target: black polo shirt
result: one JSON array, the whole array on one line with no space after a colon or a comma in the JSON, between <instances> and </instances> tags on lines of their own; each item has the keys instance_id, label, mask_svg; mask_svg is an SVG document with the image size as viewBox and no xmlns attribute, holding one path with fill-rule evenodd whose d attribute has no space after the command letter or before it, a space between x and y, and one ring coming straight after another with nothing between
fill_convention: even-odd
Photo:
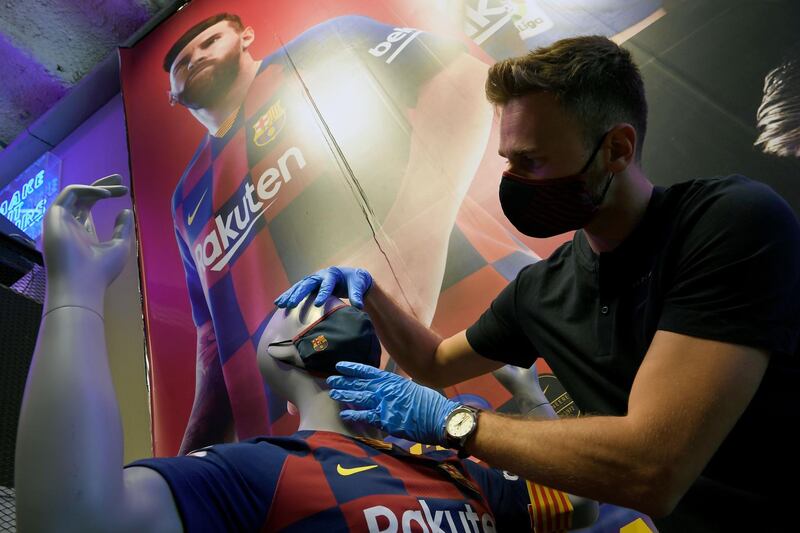
<instances>
[{"instance_id":1,"label":"black polo shirt","mask_svg":"<svg viewBox=\"0 0 800 533\"><path fill-rule=\"evenodd\" d=\"M547 259L526 267L499 295L488 310L466 332L469 343L480 355L526 368L542 356L580 408L587 414L624 415L632 382L657 329L765 349L771 354L769 365L755 397L690 491L662 527L684 530L724 528L720 512L740 526L748 517L757 518L759 506L768 504L773 517L777 511L774 499L786 494L777 487L786 476L800 473L798 455L788 436L800 422L795 390L800 387L798 340L800 333L800 226L790 206L767 186L740 176L687 181L665 189L655 188L643 219L631 235L614 251L597 255L592 251L582 230ZM796 487L800 477L788 481Z\"/></svg>"}]
</instances>

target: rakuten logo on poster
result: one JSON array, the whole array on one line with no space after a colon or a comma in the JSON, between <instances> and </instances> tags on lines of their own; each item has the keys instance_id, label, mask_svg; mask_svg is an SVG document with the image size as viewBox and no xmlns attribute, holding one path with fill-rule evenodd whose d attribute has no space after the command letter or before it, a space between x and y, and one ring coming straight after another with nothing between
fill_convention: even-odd
<instances>
[{"instance_id":1,"label":"rakuten logo on poster","mask_svg":"<svg viewBox=\"0 0 800 533\"><path fill-rule=\"evenodd\" d=\"M225 267L253 229L256 221L271 207L283 183L288 183L292 178L288 161L293 160L297 169L303 169L306 165L306 161L300 149L292 146L278 159L276 167L266 169L261 175L255 185L247 183L242 197L225 211L219 213L214 219L215 223L210 232L203 238L199 239L194 251L195 260L198 267L209 268L214 271L219 271Z\"/></svg>"},{"instance_id":2,"label":"rakuten logo on poster","mask_svg":"<svg viewBox=\"0 0 800 533\"><path fill-rule=\"evenodd\" d=\"M418 499L419 509L394 510L382 505L369 507L363 511L369 533L407 533L420 530L432 533L442 533L446 532L461 533L495 533L494 519L488 512L479 516L468 503L459 508L455 508L451 505L449 509L436 509L434 505L429 503L424 499Z\"/></svg>"}]
</instances>

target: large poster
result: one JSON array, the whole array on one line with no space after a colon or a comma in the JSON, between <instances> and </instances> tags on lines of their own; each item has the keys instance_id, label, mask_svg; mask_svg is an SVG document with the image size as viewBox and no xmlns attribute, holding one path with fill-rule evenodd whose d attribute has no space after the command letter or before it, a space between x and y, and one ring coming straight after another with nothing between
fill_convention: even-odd
<instances>
[{"instance_id":1,"label":"large poster","mask_svg":"<svg viewBox=\"0 0 800 533\"><path fill-rule=\"evenodd\" d=\"M483 94L485 71L493 61L577 33L619 34L658 14L659 1L385 1L226 2L195 0L122 55L123 81L139 239L152 392L154 446L157 456L177 453L192 408L196 359L220 359L237 437L293 431L297 420L263 387L256 368L255 347L276 296L305 275L334 263L365 266L401 305L445 336L469 326L497 293L522 267L548 254L569 236L535 241L518 235L501 214L496 189L505 162L496 155L495 117ZM490 375L445 391L450 395L499 410L514 408L511 395ZM230 46L239 35L246 35L245 47ZM573 409L563 397L565 415ZM394 368L388 353L383 364Z\"/></svg>"},{"instance_id":2,"label":"large poster","mask_svg":"<svg viewBox=\"0 0 800 533\"><path fill-rule=\"evenodd\" d=\"M521 268L549 254L572 235L536 240L518 234L502 214L496 190L506 161L497 156L497 120L483 93L486 70L494 61L572 35L598 33L623 39L662 15L659 0L577 0L553 2L525 0L390 0L240 1L224 3L195 0L121 55L146 323L155 455L172 455L203 430L203 401L226 404L236 438L268 433L286 434L296 430L297 418L261 383L254 350L273 309L273 300L294 282L313 271L336 263L366 267L400 304L445 337L469 326ZM514 412L518 407L510 392L491 374L443 391L449 396L487 408ZM547 395L562 416L577 415L579 411L542 361L537 363ZM639 515L606 505L597 530L630 522ZM215 379L225 381L222 394L197 386ZM395 369L389 353L384 355L383 366ZM217 377L211 361L220 362Z\"/></svg>"}]
</instances>

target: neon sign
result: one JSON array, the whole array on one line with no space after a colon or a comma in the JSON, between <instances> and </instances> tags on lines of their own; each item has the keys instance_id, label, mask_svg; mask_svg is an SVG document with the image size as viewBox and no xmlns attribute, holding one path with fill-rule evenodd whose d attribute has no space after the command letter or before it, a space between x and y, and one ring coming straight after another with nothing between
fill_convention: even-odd
<instances>
[{"instance_id":1,"label":"neon sign","mask_svg":"<svg viewBox=\"0 0 800 533\"><path fill-rule=\"evenodd\" d=\"M0 214L4 216L32 239L37 239L41 233L44 214L60 190L60 177L61 163L60 159L48 151L0 192Z\"/></svg>"}]
</instances>

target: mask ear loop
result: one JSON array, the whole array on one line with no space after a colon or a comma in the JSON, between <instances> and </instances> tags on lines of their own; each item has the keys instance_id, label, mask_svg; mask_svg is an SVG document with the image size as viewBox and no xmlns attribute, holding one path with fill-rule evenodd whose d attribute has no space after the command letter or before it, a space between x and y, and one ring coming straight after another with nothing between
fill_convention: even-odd
<instances>
[{"instance_id":1,"label":"mask ear loop","mask_svg":"<svg viewBox=\"0 0 800 533\"><path fill-rule=\"evenodd\" d=\"M276 358L279 362L298 370L314 375L309 371L304 367L297 365L290 361ZM282 347L290 346L295 344L294 340L290 339L285 340L271 343L267 344L268 348L273 346Z\"/></svg>"},{"instance_id":2,"label":"mask ear loop","mask_svg":"<svg viewBox=\"0 0 800 533\"><path fill-rule=\"evenodd\" d=\"M599 207L604 202L606 195L613 180L615 176L616 175L612 172L611 172L602 193L601 192L600 198L596 205Z\"/></svg>"},{"instance_id":3,"label":"mask ear loop","mask_svg":"<svg viewBox=\"0 0 800 533\"><path fill-rule=\"evenodd\" d=\"M610 130L603 134L588 160L581 170L579 171L578 175L582 175L587 172L589 167L594 160L596 156L603 144Z\"/></svg>"},{"instance_id":4,"label":"mask ear loop","mask_svg":"<svg viewBox=\"0 0 800 533\"><path fill-rule=\"evenodd\" d=\"M287 339L287 340L269 343L267 347L278 346L289 346L293 344L294 343L292 339Z\"/></svg>"},{"instance_id":5,"label":"mask ear loop","mask_svg":"<svg viewBox=\"0 0 800 533\"><path fill-rule=\"evenodd\" d=\"M591 156L579 174L580 175L585 173L595 158L611 130L604 133L591 155ZM606 196L615 175L612 171L609 176L598 201L594 204L599 207L604 201Z\"/></svg>"}]
</instances>

